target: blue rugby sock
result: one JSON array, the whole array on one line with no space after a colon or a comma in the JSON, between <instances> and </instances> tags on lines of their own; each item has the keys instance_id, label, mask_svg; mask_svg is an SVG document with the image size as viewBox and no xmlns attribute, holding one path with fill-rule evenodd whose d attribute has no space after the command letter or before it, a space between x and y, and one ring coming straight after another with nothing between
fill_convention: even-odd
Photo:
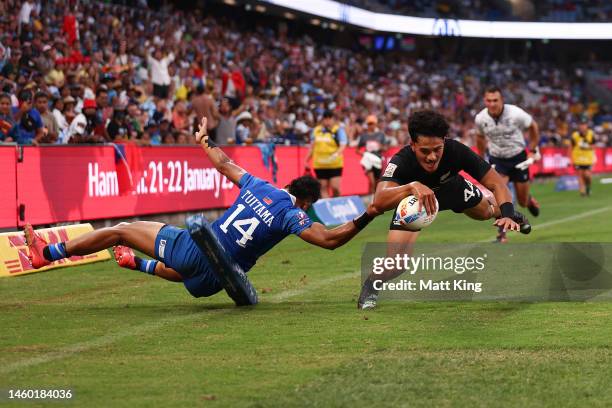
<instances>
[{"instance_id":1,"label":"blue rugby sock","mask_svg":"<svg viewBox=\"0 0 612 408\"><path fill-rule=\"evenodd\" d=\"M152 275L155 275L155 269L158 262L157 260L150 259L146 260L139 257L134 257L137 269L142 272Z\"/></svg>"},{"instance_id":2,"label":"blue rugby sock","mask_svg":"<svg viewBox=\"0 0 612 408\"><path fill-rule=\"evenodd\" d=\"M43 256L49 261L54 261L62 259L68 257L65 246L65 242L59 242L61 243L51 244L47 245L43 250Z\"/></svg>"}]
</instances>

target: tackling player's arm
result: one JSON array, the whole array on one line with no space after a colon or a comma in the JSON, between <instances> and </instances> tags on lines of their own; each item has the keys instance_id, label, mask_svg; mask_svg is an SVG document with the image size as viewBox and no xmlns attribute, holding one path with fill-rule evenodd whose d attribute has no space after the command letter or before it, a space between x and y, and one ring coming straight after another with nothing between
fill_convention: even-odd
<instances>
[{"instance_id":1,"label":"tackling player's arm","mask_svg":"<svg viewBox=\"0 0 612 408\"><path fill-rule=\"evenodd\" d=\"M303 240L311 244L327 249L333 250L343 245L352 239L356 235L372 220L378 215L371 204L364 213L358 217L337 227L332 229L328 229L321 223L315 222L308 228L302 231L298 236Z\"/></svg>"},{"instance_id":2,"label":"tackling player's arm","mask_svg":"<svg viewBox=\"0 0 612 408\"><path fill-rule=\"evenodd\" d=\"M196 134L196 142L201 145L216 169L228 179L237 185L244 174L246 174L246 170L237 165L219 148L213 145L211 140L209 143L209 137L207 134L207 118L203 117L197 133Z\"/></svg>"}]
</instances>

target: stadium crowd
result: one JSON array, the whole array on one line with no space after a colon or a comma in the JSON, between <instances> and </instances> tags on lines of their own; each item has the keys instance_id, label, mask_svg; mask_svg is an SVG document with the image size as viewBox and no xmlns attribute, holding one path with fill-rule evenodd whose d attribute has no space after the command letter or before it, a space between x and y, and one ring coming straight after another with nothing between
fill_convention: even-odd
<instances>
[{"instance_id":1,"label":"stadium crowd","mask_svg":"<svg viewBox=\"0 0 612 408\"><path fill-rule=\"evenodd\" d=\"M258 142L289 144L307 143L312 130L328 109L334 112L336 122L343 126L350 145L357 146L359 137L366 130L365 119L373 114L391 146L408 143L408 117L414 109L434 108L452 120L451 136L471 146L475 143L473 118L482 107L482 89L493 82L503 87L507 102L518 104L535 116L542 132L542 145L564 145L583 114L595 125L599 145L612 145L612 116L608 106L601 106L587 95L583 69L574 67L566 71L546 64L492 63L466 64L414 59L404 55L388 56L322 45L305 36L296 38L289 36L286 25L245 30L228 18L214 17L198 9L187 13L177 10L152 11L145 6L131 8L98 2L82 2L76 7L57 0L45 2L0 0L0 141L24 144L53 143L96 143L128 140L145 145L194 143L193 130L203 115L208 117L209 130L219 144L248 144Z\"/></svg>"}]
</instances>

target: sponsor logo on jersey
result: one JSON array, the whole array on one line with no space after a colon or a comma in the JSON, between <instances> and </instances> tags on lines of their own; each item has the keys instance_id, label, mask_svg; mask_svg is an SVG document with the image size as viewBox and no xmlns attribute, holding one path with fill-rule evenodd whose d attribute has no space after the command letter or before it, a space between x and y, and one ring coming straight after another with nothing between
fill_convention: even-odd
<instances>
[{"instance_id":1,"label":"sponsor logo on jersey","mask_svg":"<svg viewBox=\"0 0 612 408\"><path fill-rule=\"evenodd\" d=\"M271 205L273 202L273 200L268 197L264 197L263 200L264 203L268 205Z\"/></svg>"},{"instance_id":2,"label":"sponsor logo on jersey","mask_svg":"<svg viewBox=\"0 0 612 408\"><path fill-rule=\"evenodd\" d=\"M440 179L440 183L444 183L448 181L448 177L450 176L450 171L448 171L448 172L441 176Z\"/></svg>"},{"instance_id":3,"label":"sponsor logo on jersey","mask_svg":"<svg viewBox=\"0 0 612 408\"><path fill-rule=\"evenodd\" d=\"M304 226L307 222L308 220L307 215L303 212L301 211L297 213L298 223L300 226Z\"/></svg>"},{"instance_id":4,"label":"sponsor logo on jersey","mask_svg":"<svg viewBox=\"0 0 612 408\"><path fill-rule=\"evenodd\" d=\"M158 251L160 258L164 258L165 248L166 244L166 240L162 239L161 239L159 243Z\"/></svg>"},{"instance_id":5,"label":"sponsor logo on jersey","mask_svg":"<svg viewBox=\"0 0 612 408\"><path fill-rule=\"evenodd\" d=\"M393 163L389 163L387 166L383 175L383 177L393 177L393 175L397 167L397 165Z\"/></svg>"}]
</instances>

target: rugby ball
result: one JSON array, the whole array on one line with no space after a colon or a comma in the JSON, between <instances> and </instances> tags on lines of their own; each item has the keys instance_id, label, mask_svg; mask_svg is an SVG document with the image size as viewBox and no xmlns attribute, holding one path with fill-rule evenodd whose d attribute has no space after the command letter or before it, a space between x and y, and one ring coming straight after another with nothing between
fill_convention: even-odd
<instances>
[{"instance_id":1,"label":"rugby ball","mask_svg":"<svg viewBox=\"0 0 612 408\"><path fill-rule=\"evenodd\" d=\"M419 205L419 201L414 195L409 195L400 202L397 208L396 215L401 226L405 229L411 231L417 231L430 225L435 219L437 215L439 207L437 200L435 200L436 207L434 213L428 216L424 206L422 208L420 212L418 211Z\"/></svg>"}]
</instances>

